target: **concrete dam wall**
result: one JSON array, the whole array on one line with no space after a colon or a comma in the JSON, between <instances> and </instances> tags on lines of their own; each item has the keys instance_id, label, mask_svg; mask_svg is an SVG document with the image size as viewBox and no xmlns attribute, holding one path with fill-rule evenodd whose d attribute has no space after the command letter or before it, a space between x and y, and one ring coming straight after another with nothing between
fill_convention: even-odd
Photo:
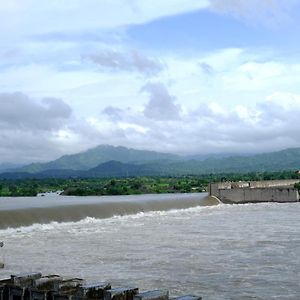
<instances>
[{"instance_id":1,"label":"concrete dam wall","mask_svg":"<svg viewBox=\"0 0 300 300\"><path fill-rule=\"evenodd\" d=\"M218 198L221 202L226 203L235 204L248 203L271 202L277 202L281 203L290 202L299 202L299 194L298 189L294 188L295 184L300 182L300 180L271 180L269 181L260 181L238 182L229 182L211 183L209 186L209 195Z\"/></svg>"}]
</instances>

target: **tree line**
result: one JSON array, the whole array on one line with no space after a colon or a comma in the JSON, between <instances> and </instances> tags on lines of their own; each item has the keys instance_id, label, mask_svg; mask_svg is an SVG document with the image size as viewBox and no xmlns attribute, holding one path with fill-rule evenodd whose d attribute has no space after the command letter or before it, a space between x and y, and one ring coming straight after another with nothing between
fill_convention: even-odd
<instances>
[{"instance_id":1,"label":"tree line","mask_svg":"<svg viewBox=\"0 0 300 300\"><path fill-rule=\"evenodd\" d=\"M59 179L55 178L43 179L28 179L0 180L0 196L4 197L33 196L49 192L62 191L62 195L75 195L79 196L100 195L125 195L136 194L159 193L183 193L202 192L206 191L209 183L223 181L250 181L265 180L288 179L300 179L300 175L292 171L283 171L279 172L256 172L242 174L238 173L231 173L199 175L155 177L139 177L117 178L92 178L88 179L77 178ZM300 184L296 186L300 189Z\"/></svg>"}]
</instances>

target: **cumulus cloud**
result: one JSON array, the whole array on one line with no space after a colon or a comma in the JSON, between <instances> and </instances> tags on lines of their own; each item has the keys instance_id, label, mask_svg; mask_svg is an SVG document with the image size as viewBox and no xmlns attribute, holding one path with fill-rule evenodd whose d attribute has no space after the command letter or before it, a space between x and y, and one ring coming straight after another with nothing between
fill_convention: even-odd
<instances>
[{"instance_id":1,"label":"cumulus cloud","mask_svg":"<svg viewBox=\"0 0 300 300\"><path fill-rule=\"evenodd\" d=\"M190 154L195 153L206 153L229 152L244 153L270 151L299 146L300 142L298 131L300 124L300 94L278 92L271 94L254 106L244 104L240 104L230 107L223 104L212 102L203 103L196 109L176 105L176 98L171 95L166 86L159 82L147 84L142 90L149 98L142 108L132 107L126 109L114 106L109 106L104 109L100 117L90 117L85 120L73 118L70 108L62 100L54 99L47 99L35 100L23 94L0 94L0 101L2 108L0 118L0 154L2 162L19 162L46 161L67 153L74 153L101 144L123 145L129 147ZM9 99L14 106L9 106ZM38 123L33 119L39 119Z\"/></svg>"},{"instance_id":2,"label":"cumulus cloud","mask_svg":"<svg viewBox=\"0 0 300 300\"><path fill-rule=\"evenodd\" d=\"M265 124L268 123L267 126L273 125L275 129L275 127L279 125L287 131L289 130L291 132L296 130L295 126L299 123L298 118L300 111L300 95L289 93L276 92L271 95L267 97L266 101L258 104L258 107L260 111L260 115L261 123Z\"/></svg>"},{"instance_id":3,"label":"cumulus cloud","mask_svg":"<svg viewBox=\"0 0 300 300\"><path fill-rule=\"evenodd\" d=\"M297 132L300 125L300 95L287 93L275 93L268 96L265 100L261 101L254 106L240 104L232 107L211 102L203 103L197 109L191 110L185 109L180 118L174 119L170 123L168 118L163 119L162 115L171 115L172 111L165 107L162 113L155 110L154 117L145 117L145 111L148 106L148 102L145 106L144 111L134 110L117 110L120 117L117 122L111 119L106 119L105 123L100 119L94 121L98 128L103 128L104 123L106 129L104 133L108 142L133 147L180 153L214 153L218 152L243 153L255 153L269 151L273 151L290 147L296 147L300 145L300 138ZM166 92L165 87L159 86L162 91Z\"/></svg>"},{"instance_id":4,"label":"cumulus cloud","mask_svg":"<svg viewBox=\"0 0 300 300\"><path fill-rule=\"evenodd\" d=\"M97 136L94 129L81 120L77 120L73 116L71 107L60 99L52 98L34 99L22 93L17 92L15 93L0 93L0 162L6 162L27 163L39 161L45 161L56 158L61 155L70 152L78 151L82 150L82 143L87 140L87 145L91 144L89 141L92 135L95 140Z\"/></svg>"},{"instance_id":5,"label":"cumulus cloud","mask_svg":"<svg viewBox=\"0 0 300 300\"><path fill-rule=\"evenodd\" d=\"M210 9L215 12L220 13L224 13L232 15L236 17L245 21L249 22L272 23L277 23L283 20L288 18L290 10L296 2L295 0L287 0L283 1L279 0L239 0L210 0Z\"/></svg>"},{"instance_id":6,"label":"cumulus cloud","mask_svg":"<svg viewBox=\"0 0 300 300\"><path fill-rule=\"evenodd\" d=\"M83 56L83 58L91 60L94 63L101 67L120 71L136 71L140 73L148 76L157 74L159 72L163 69L163 64L157 59L148 57L144 55L137 51L123 52L109 49L101 51L97 53Z\"/></svg>"},{"instance_id":7,"label":"cumulus cloud","mask_svg":"<svg viewBox=\"0 0 300 300\"><path fill-rule=\"evenodd\" d=\"M72 111L69 105L68 105L59 99L53 98L45 98L38 102L31 99L26 95L21 93L2 93L0 96L1 111L0 109L0 127L5 127L21 129L38 130L54 130L59 128L63 123L67 119L71 116Z\"/></svg>"},{"instance_id":8,"label":"cumulus cloud","mask_svg":"<svg viewBox=\"0 0 300 300\"><path fill-rule=\"evenodd\" d=\"M168 90L167 90L166 86L159 82L149 83L144 86L141 91L149 93L150 100L146 105L144 109L144 115L151 119L168 121L166 120L176 120L180 118L180 114L181 110L180 106L175 103L175 97L169 94Z\"/></svg>"},{"instance_id":9,"label":"cumulus cloud","mask_svg":"<svg viewBox=\"0 0 300 300\"><path fill-rule=\"evenodd\" d=\"M235 48L222 49L224 41L208 43L209 47L220 50L205 53L203 49L186 49L183 44L167 50L169 43L161 44L164 32L157 32L159 38L155 41L149 39L149 35L142 36L147 29L160 30L152 24L134 32L131 27L165 17L208 8L215 13L226 14L247 22L264 23L277 22L287 17L296 0L152 0L76 0L70 1L0 0L0 11L1 25L0 36L3 46L0 52L0 85L3 91L20 90L24 93L0 93L0 159L12 161L22 159L27 161L48 160L69 152L75 152L103 143L176 152L257 152L300 145L296 130L299 126L300 105L298 100L300 67L296 58L284 59L270 47L268 51L251 48L253 37L245 35L245 41L238 36L235 45L245 44L250 50ZM191 40L200 38L192 31L186 30ZM83 63L80 58L82 53L90 53L83 56L90 63ZM41 99L32 99L25 93L32 93ZM180 19L164 20L173 24ZM276 46L279 41L271 34ZM137 47L137 51L132 50L128 47ZM147 47L147 52L142 52L143 47Z\"/></svg>"},{"instance_id":10,"label":"cumulus cloud","mask_svg":"<svg viewBox=\"0 0 300 300\"><path fill-rule=\"evenodd\" d=\"M103 109L102 114L106 115L110 118L117 121L117 120L121 120L122 118L122 116L123 110L122 110L119 108L111 106L108 106Z\"/></svg>"}]
</instances>

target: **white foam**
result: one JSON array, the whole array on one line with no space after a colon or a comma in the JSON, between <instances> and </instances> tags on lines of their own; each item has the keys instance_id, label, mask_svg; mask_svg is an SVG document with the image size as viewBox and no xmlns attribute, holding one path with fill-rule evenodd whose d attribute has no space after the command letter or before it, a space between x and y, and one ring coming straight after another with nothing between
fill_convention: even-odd
<instances>
[{"instance_id":1,"label":"white foam","mask_svg":"<svg viewBox=\"0 0 300 300\"><path fill-rule=\"evenodd\" d=\"M45 232L59 230L67 230L71 229L75 227L81 227L87 225L94 224L101 225L101 224L105 225L113 223L115 224L120 223L126 222L130 220L145 218L150 218L170 216L176 217L177 216L187 216L199 213L200 212L206 211L206 212L219 210L224 208L228 205L221 204L223 205L211 206L200 206L182 209L173 209L165 211L160 211L140 212L135 214L123 215L116 215L112 217L103 219L103 218L86 217L80 221L72 222L52 222L45 224L36 223L29 226L23 226L16 228L9 228L0 230L0 235L6 236L4 235L26 234L44 231Z\"/></svg>"},{"instance_id":2,"label":"white foam","mask_svg":"<svg viewBox=\"0 0 300 300\"><path fill-rule=\"evenodd\" d=\"M45 224L36 223L29 226L23 226L16 228L11 228L0 230L0 235L7 236L14 234L26 234L38 232L63 231L73 230L75 228L84 227L90 225L106 225L113 224L117 225L126 222L137 219L145 218L159 218L167 216L171 218L187 218L196 214L204 214L202 215L229 213L233 211L248 210L260 210L263 208L267 209L290 205L299 206L299 203L282 204L280 203L266 203L254 204L248 203L250 204L222 204L214 206L199 206L182 209L174 209L163 211L140 212L135 214L123 215L116 215L112 217L103 219L103 218L86 217L80 221L72 222L52 222Z\"/></svg>"}]
</instances>

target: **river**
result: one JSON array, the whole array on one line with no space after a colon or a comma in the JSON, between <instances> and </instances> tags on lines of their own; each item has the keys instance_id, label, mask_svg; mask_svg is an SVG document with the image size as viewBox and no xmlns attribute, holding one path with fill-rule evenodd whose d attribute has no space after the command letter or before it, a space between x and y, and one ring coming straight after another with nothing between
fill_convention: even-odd
<instances>
[{"instance_id":1,"label":"river","mask_svg":"<svg viewBox=\"0 0 300 300\"><path fill-rule=\"evenodd\" d=\"M0 273L3 278L18 272L40 271L44 274L59 274L65 276L76 276L84 278L91 282L107 280L115 286L123 285L138 286L141 290L156 289L169 289L172 296L187 294L201 295L205 299L300 299L299 275L300 271L300 203L283 204L209 205L214 203L205 199L206 194L170 194L164 195L122 196L110 197L61 197L21 198L0 198L0 238L6 245L0 250L0 254L6 266Z\"/></svg>"}]
</instances>

